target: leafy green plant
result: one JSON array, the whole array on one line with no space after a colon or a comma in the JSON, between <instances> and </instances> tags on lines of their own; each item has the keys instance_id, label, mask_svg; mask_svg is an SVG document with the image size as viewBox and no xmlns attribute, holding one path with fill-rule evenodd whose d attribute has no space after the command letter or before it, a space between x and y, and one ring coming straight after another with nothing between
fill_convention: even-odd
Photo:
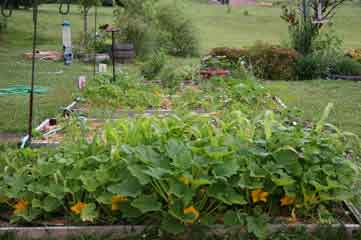
<instances>
[{"instance_id":1,"label":"leafy green plant","mask_svg":"<svg viewBox=\"0 0 361 240\"><path fill-rule=\"evenodd\" d=\"M147 80L154 80L162 70L165 65L167 61L166 56L163 50L159 50L159 51L154 52L144 64L142 65L141 72Z\"/></svg>"},{"instance_id":2,"label":"leafy green plant","mask_svg":"<svg viewBox=\"0 0 361 240\"><path fill-rule=\"evenodd\" d=\"M144 116L133 119L124 118L106 124L98 134L86 128L71 129L73 139L55 151L46 151L26 149L1 153L0 193L4 200L3 206L13 212L12 221L29 221L55 216L59 213L65 214L70 221L98 222L152 223L173 234L180 233L192 225L209 225L215 223L245 225L249 234L265 240L268 220L287 213L292 218L318 218L314 215L321 206L331 210L331 204L351 198L354 194L350 187L359 175L354 163L346 157L347 135L325 122L331 107L329 105L319 123L304 128L301 124L291 124L281 116L268 111L252 118L237 110L223 116L186 114L182 116L173 115L161 118Z\"/></svg>"},{"instance_id":3,"label":"leafy green plant","mask_svg":"<svg viewBox=\"0 0 361 240\"><path fill-rule=\"evenodd\" d=\"M196 30L192 22L185 14L183 10L179 7L172 4L167 5L163 5L159 8L157 16L159 27L164 33L161 37L160 41L165 45L168 51L171 55L180 56L197 56L199 52L199 40L197 35Z\"/></svg>"},{"instance_id":4,"label":"leafy green plant","mask_svg":"<svg viewBox=\"0 0 361 240\"><path fill-rule=\"evenodd\" d=\"M83 94L84 97L92 104L100 106L105 106L124 109L136 109L159 108L161 107L162 91L158 85L146 85L140 77L127 72L123 72L117 75L117 82L111 83L112 76L106 74L97 76L96 80L91 82L87 87Z\"/></svg>"}]
</instances>

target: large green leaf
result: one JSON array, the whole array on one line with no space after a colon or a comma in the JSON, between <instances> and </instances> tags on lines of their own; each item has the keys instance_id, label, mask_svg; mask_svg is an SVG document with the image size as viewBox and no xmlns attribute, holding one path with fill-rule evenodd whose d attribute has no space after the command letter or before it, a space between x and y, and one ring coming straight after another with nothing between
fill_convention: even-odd
<instances>
[{"instance_id":1,"label":"large green leaf","mask_svg":"<svg viewBox=\"0 0 361 240\"><path fill-rule=\"evenodd\" d=\"M241 216L237 211L229 210L224 214L224 224L227 225L244 225L245 223L244 219Z\"/></svg>"},{"instance_id":2,"label":"large green leaf","mask_svg":"<svg viewBox=\"0 0 361 240\"><path fill-rule=\"evenodd\" d=\"M185 205L186 205L191 201L193 197L193 193L192 189L188 186L179 181L170 181L169 184L169 193L173 194L177 197L182 199L183 200Z\"/></svg>"},{"instance_id":3,"label":"large green leaf","mask_svg":"<svg viewBox=\"0 0 361 240\"><path fill-rule=\"evenodd\" d=\"M231 187L227 184L223 183L217 183L212 185L211 185L208 190L208 195L217 199L228 205L234 205L232 204L239 205L243 205L247 204L244 194L242 194L237 192Z\"/></svg>"},{"instance_id":4,"label":"large green leaf","mask_svg":"<svg viewBox=\"0 0 361 240\"><path fill-rule=\"evenodd\" d=\"M290 147L284 147L279 149L273 153L273 157L275 160L278 165L279 163L279 167L283 167L287 172L293 175L299 176L301 175L303 170L302 166L300 162L300 158L298 153L294 148Z\"/></svg>"},{"instance_id":5,"label":"large green leaf","mask_svg":"<svg viewBox=\"0 0 361 240\"><path fill-rule=\"evenodd\" d=\"M89 192L95 192L99 185L99 181L98 183L96 176L95 178L92 173L89 171L83 173L85 174L79 177L83 184L83 187Z\"/></svg>"},{"instance_id":6,"label":"large green leaf","mask_svg":"<svg viewBox=\"0 0 361 240\"><path fill-rule=\"evenodd\" d=\"M155 196L151 195L141 195L131 203L131 206L136 208L140 210L143 214L149 212L156 211L160 211L162 206Z\"/></svg>"},{"instance_id":7,"label":"large green leaf","mask_svg":"<svg viewBox=\"0 0 361 240\"><path fill-rule=\"evenodd\" d=\"M151 180L144 172L146 169L147 168L143 165L137 164L128 164L128 166L127 167L132 176L136 177L141 184L144 185L148 184Z\"/></svg>"},{"instance_id":8,"label":"large green leaf","mask_svg":"<svg viewBox=\"0 0 361 240\"><path fill-rule=\"evenodd\" d=\"M121 195L129 197L136 197L140 194L142 190L142 186L135 177L129 177L129 178L118 184L115 184L108 187L108 191L109 191L114 194L119 195Z\"/></svg>"},{"instance_id":9,"label":"large green leaf","mask_svg":"<svg viewBox=\"0 0 361 240\"><path fill-rule=\"evenodd\" d=\"M225 160L214 166L213 171L214 175L217 177L223 178L224 179L228 178L233 175L237 173L237 172L240 167L237 160L233 159L231 160Z\"/></svg>"},{"instance_id":10,"label":"large green leaf","mask_svg":"<svg viewBox=\"0 0 361 240\"><path fill-rule=\"evenodd\" d=\"M168 155L173 161L173 165L181 169L189 169L192 165L192 154L188 148L181 141L174 139L170 139L167 144L166 146L166 150Z\"/></svg>"}]
</instances>

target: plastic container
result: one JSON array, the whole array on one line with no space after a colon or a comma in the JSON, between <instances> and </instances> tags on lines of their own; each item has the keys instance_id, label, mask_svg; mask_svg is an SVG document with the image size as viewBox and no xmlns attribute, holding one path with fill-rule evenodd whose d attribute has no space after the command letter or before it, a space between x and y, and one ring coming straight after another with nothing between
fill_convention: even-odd
<instances>
[{"instance_id":1,"label":"plastic container","mask_svg":"<svg viewBox=\"0 0 361 240\"><path fill-rule=\"evenodd\" d=\"M71 41L71 33L70 22L68 21L64 21L62 25L63 26L62 35L63 43L64 57L64 61L65 65L70 65L72 62L73 57Z\"/></svg>"}]
</instances>

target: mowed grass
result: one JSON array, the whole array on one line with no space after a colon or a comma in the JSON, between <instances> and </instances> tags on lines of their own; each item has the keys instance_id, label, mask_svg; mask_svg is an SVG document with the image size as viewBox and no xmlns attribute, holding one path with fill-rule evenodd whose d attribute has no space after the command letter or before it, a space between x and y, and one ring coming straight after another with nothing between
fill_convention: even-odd
<instances>
[{"instance_id":1,"label":"mowed grass","mask_svg":"<svg viewBox=\"0 0 361 240\"><path fill-rule=\"evenodd\" d=\"M198 32L201 44L201 52L206 53L210 48L223 46L234 47L250 46L256 41L263 41L276 44L283 43L287 40L287 26L280 18L281 11L280 7L269 8L265 7L247 6L239 8L233 8L229 14L225 7L199 3L195 1L185 1L161 0L183 5L194 23ZM292 82L278 81L266 83L274 94L279 95L291 107L295 106L304 111L306 119L317 119L328 102L332 102L336 105L330 117L330 121L343 129L355 132L361 135L361 113L360 109L361 97L361 84L353 82L319 80L315 81ZM31 19L31 11L16 11L13 17L9 19L9 25L8 32L0 39L0 87L6 87L17 84L28 84L31 74L31 66L29 61L23 60L22 53L31 49L32 26ZM92 67L77 62L70 66L65 66L61 63L51 63L40 60L37 65L37 85L49 87L49 93L36 96L35 120L37 124L46 117L54 115L60 107L71 101L76 94L75 81L80 74L91 75ZM344 49L361 47L361 5L349 3L339 9L334 22L334 28L337 33L344 41L343 45ZM11 97L0 97L0 132L23 132L26 128L28 101L27 96L13 96ZM57 5L42 5L40 9L39 24L39 49L61 50L61 24L64 18L57 12ZM65 18L72 22L73 37L76 38L80 35L82 27L82 19L80 15L78 6L72 6L71 15ZM100 24L112 22L112 8L100 8L98 22ZM182 62L198 62L195 58ZM63 71L63 74L51 74L58 71Z\"/></svg>"},{"instance_id":2,"label":"mowed grass","mask_svg":"<svg viewBox=\"0 0 361 240\"><path fill-rule=\"evenodd\" d=\"M76 94L76 80L81 75L85 75L89 77L92 75L92 66L83 64L76 61L71 66L66 66L61 62L53 62L42 60L36 62L36 85L46 87L50 90L45 94L35 96L34 119L34 126L39 123L44 119L56 115L60 108L70 103ZM8 31L0 36L0 88L5 88L17 85L29 85L31 77L31 61L23 59L23 53L31 51L32 41L32 11L19 10L21 11L15 11L12 17L8 19ZM38 50L62 50L61 29L61 24L64 19L71 21L74 39L79 38L82 24L78 6L73 6L71 10L71 15L63 17L58 12L57 5L42 5L39 12L38 45ZM0 132L23 132L27 129L28 106L28 96L0 96ZM102 9L101 13L98 19L98 23L110 22L112 9ZM92 17L89 19L92 24Z\"/></svg>"}]
</instances>

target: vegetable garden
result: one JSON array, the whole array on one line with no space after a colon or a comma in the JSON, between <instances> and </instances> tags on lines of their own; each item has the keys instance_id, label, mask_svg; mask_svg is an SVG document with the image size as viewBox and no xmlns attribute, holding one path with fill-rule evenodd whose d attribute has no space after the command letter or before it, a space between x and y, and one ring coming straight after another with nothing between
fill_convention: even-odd
<instances>
[{"instance_id":1,"label":"vegetable garden","mask_svg":"<svg viewBox=\"0 0 361 240\"><path fill-rule=\"evenodd\" d=\"M124 66L113 76L106 73L96 73L76 95L77 99L54 119L49 119L34 130L33 139L24 149L4 149L0 154L0 232L14 231L17 238L24 235L61 238L72 234L113 234L108 238L121 239L251 239L317 239L326 236L344 239L360 239L360 217L354 205L360 204L360 164L360 142L357 135L342 130L327 121L334 104L327 105L318 121L305 121L298 110L287 107L278 96L274 96L260 79L292 79L298 72L299 61L307 57L294 49L260 43L247 49L217 48L194 64L174 66L165 54L182 54L183 46L171 44L175 34L169 26L162 25L173 17L164 13L156 16L165 21L152 27L162 32L168 48L153 52L140 64ZM143 16L142 10L133 6L132 10L146 19L153 19L152 11ZM131 32L134 23L129 21L123 31ZM359 53L355 50L349 53L354 57Z\"/></svg>"}]
</instances>

